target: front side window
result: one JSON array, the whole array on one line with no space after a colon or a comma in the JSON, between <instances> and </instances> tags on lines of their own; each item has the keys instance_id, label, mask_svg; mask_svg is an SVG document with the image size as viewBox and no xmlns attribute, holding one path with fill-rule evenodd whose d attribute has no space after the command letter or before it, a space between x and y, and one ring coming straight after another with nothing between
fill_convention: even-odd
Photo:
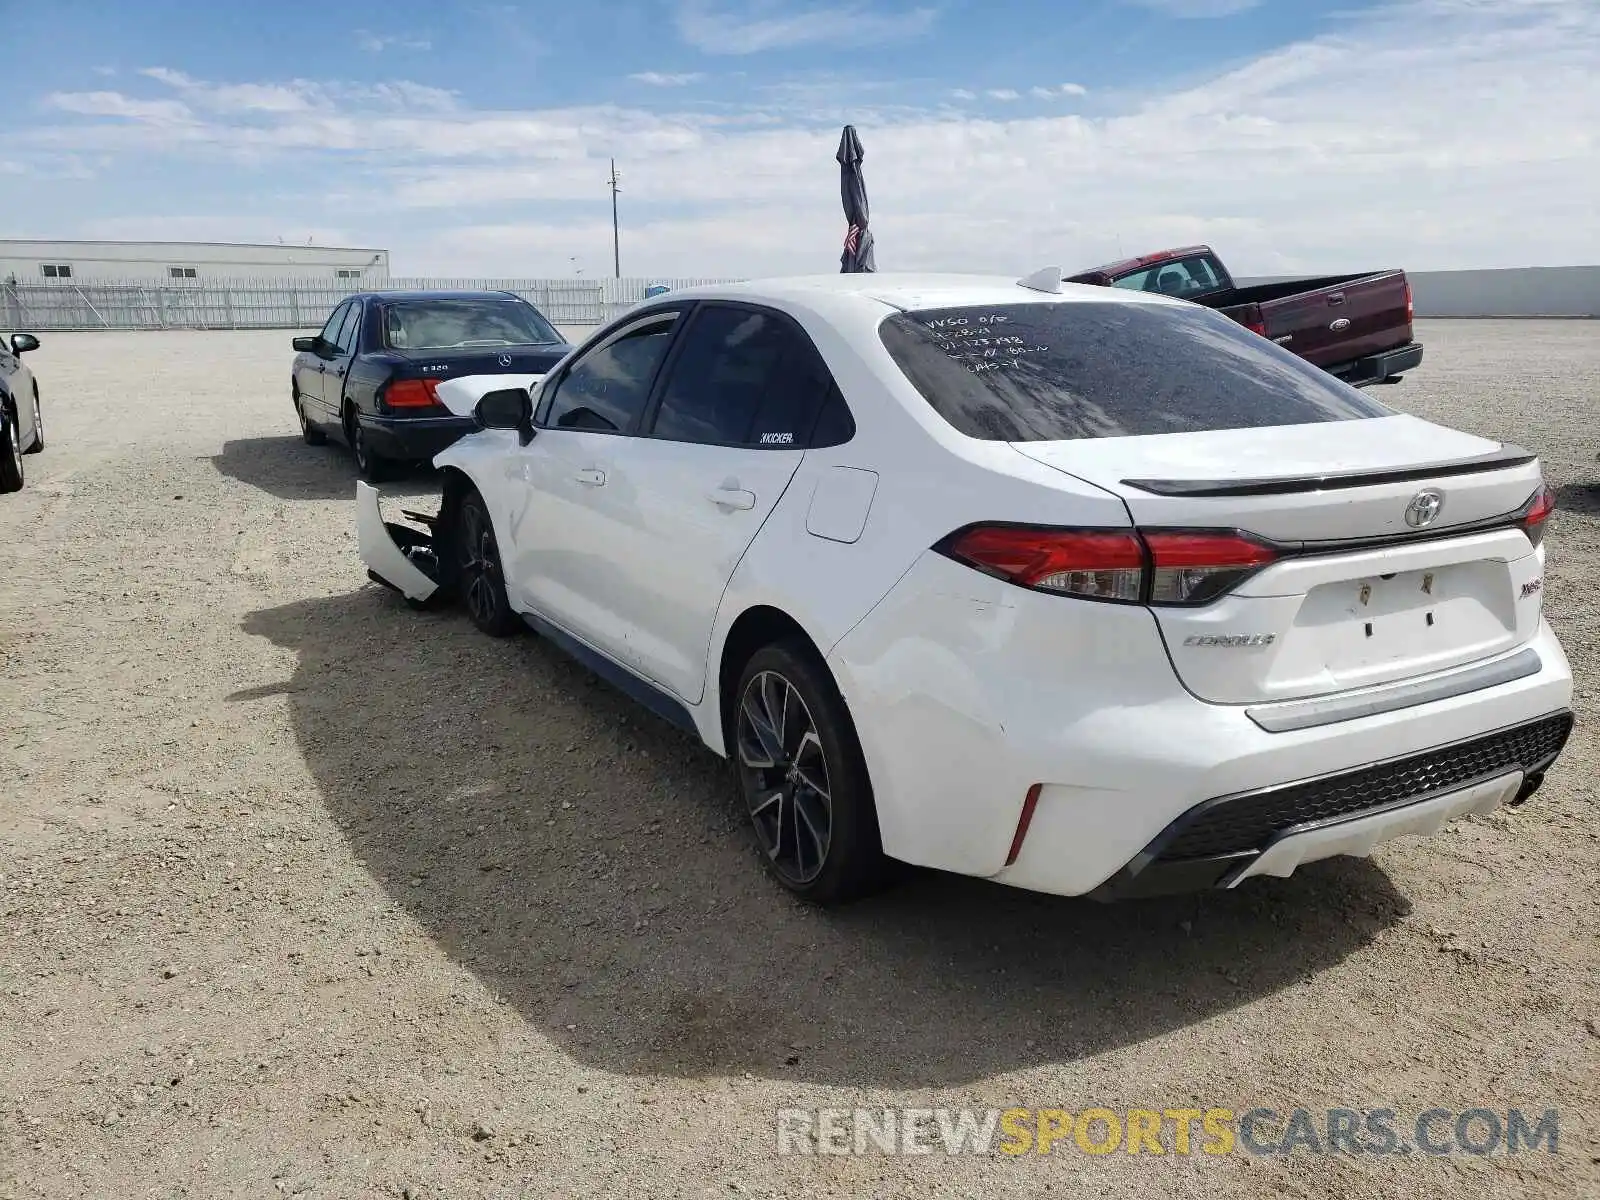
<instances>
[{"instance_id":1,"label":"front side window","mask_svg":"<svg viewBox=\"0 0 1600 1200\"><path fill-rule=\"evenodd\" d=\"M1212 257L1205 255L1195 255L1130 273L1112 281L1112 286L1129 290L1153 292L1190 299L1224 289L1225 285Z\"/></svg>"},{"instance_id":2,"label":"front side window","mask_svg":"<svg viewBox=\"0 0 1600 1200\"><path fill-rule=\"evenodd\" d=\"M336 346L341 328L352 306L349 302L345 302L334 309L318 336L325 343L331 346Z\"/></svg>"},{"instance_id":3,"label":"front side window","mask_svg":"<svg viewBox=\"0 0 1600 1200\"><path fill-rule=\"evenodd\" d=\"M518 299L402 299L388 303L384 310L385 339L390 348L402 350L447 350L529 345L554 345L562 339L534 307Z\"/></svg>"},{"instance_id":4,"label":"front side window","mask_svg":"<svg viewBox=\"0 0 1600 1200\"><path fill-rule=\"evenodd\" d=\"M672 335L677 314L673 313L623 330L583 355L561 376L543 421L549 427L614 432L628 431L642 413L658 369Z\"/></svg>"},{"instance_id":5,"label":"front side window","mask_svg":"<svg viewBox=\"0 0 1600 1200\"><path fill-rule=\"evenodd\" d=\"M1273 343L1202 306L1126 301L1031 303L925 310L890 316L880 326L880 339L898 366L935 411L962 434L984 440L1043 441L1295 425L1388 416L1392 411Z\"/></svg>"},{"instance_id":6,"label":"front side window","mask_svg":"<svg viewBox=\"0 0 1600 1200\"><path fill-rule=\"evenodd\" d=\"M664 385L652 432L656 438L696 443L784 448L804 448L818 407L832 382L810 342L777 315L752 309L711 305L696 313Z\"/></svg>"},{"instance_id":7,"label":"front side window","mask_svg":"<svg viewBox=\"0 0 1600 1200\"><path fill-rule=\"evenodd\" d=\"M362 314L362 305L358 302L354 302L349 305L347 316L340 329L336 343L341 354L350 354L355 351Z\"/></svg>"}]
</instances>

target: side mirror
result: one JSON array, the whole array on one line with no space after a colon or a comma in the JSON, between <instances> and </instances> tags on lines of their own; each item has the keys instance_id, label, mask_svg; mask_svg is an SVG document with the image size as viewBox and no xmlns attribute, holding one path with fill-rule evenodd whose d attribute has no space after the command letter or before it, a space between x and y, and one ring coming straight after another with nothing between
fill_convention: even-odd
<instances>
[{"instance_id":1,"label":"side mirror","mask_svg":"<svg viewBox=\"0 0 1600 1200\"><path fill-rule=\"evenodd\" d=\"M522 445L527 445L533 438L532 414L533 410L530 392L524 388L506 388L485 393L474 408L474 419L482 429L517 430Z\"/></svg>"},{"instance_id":2,"label":"side mirror","mask_svg":"<svg viewBox=\"0 0 1600 1200\"><path fill-rule=\"evenodd\" d=\"M316 344L319 338L315 336L299 336L292 339L293 349L297 352L316 352Z\"/></svg>"},{"instance_id":3,"label":"side mirror","mask_svg":"<svg viewBox=\"0 0 1600 1200\"><path fill-rule=\"evenodd\" d=\"M10 339L10 346L12 353L17 355L36 350L41 346L37 336L25 334L13 334Z\"/></svg>"}]
</instances>

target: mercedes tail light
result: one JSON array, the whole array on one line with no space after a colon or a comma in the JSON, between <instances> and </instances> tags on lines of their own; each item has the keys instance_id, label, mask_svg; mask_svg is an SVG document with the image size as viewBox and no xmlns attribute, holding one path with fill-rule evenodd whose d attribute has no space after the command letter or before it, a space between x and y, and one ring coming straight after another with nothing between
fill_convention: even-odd
<instances>
[{"instance_id":1,"label":"mercedes tail light","mask_svg":"<svg viewBox=\"0 0 1600 1200\"><path fill-rule=\"evenodd\" d=\"M1169 606L1201 606L1230 590L1279 557L1277 551L1267 543L1232 530L1138 530L1070 529L1017 525L982 524L957 531L934 548L947 556L1019 586L1089 600Z\"/></svg>"},{"instance_id":2,"label":"mercedes tail light","mask_svg":"<svg viewBox=\"0 0 1600 1200\"><path fill-rule=\"evenodd\" d=\"M1525 505L1517 522L1527 535L1531 543L1537 547L1542 541L1546 526L1556 507L1556 500L1553 491L1543 483Z\"/></svg>"},{"instance_id":3,"label":"mercedes tail light","mask_svg":"<svg viewBox=\"0 0 1600 1200\"><path fill-rule=\"evenodd\" d=\"M440 405L437 396L438 380L430 379L395 380L389 383L381 394L382 401L390 409L434 408Z\"/></svg>"}]
</instances>

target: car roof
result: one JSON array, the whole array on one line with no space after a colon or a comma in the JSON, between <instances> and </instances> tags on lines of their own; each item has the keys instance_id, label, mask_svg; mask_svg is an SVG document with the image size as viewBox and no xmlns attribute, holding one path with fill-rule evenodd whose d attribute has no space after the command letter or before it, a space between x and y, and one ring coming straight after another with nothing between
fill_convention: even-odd
<instances>
[{"instance_id":1,"label":"car roof","mask_svg":"<svg viewBox=\"0 0 1600 1200\"><path fill-rule=\"evenodd\" d=\"M1024 286L1017 278L992 275L935 273L838 274L786 277L697 286L651 298L652 305L664 305L674 301L724 299L812 307L831 307L830 302L853 301L901 310L977 305L1052 302L1148 303L1171 304L1184 302L1162 295L1080 284L1062 283L1059 291L1043 291Z\"/></svg>"},{"instance_id":2,"label":"car roof","mask_svg":"<svg viewBox=\"0 0 1600 1200\"><path fill-rule=\"evenodd\" d=\"M522 300L513 292L501 290L441 290L403 289L355 293L351 298L389 301L410 299L429 300L460 300L477 299L502 300Z\"/></svg>"}]
</instances>

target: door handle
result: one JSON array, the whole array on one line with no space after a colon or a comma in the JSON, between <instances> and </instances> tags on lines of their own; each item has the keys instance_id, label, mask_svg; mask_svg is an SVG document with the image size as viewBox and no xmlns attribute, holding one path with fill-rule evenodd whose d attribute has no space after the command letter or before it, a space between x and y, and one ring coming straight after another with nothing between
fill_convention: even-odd
<instances>
[{"instance_id":1,"label":"door handle","mask_svg":"<svg viewBox=\"0 0 1600 1200\"><path fill-rule=\"evenodd\" d=\"M589 486L603 486L606 481L605 471L593 468L580 470L576 473L575 478L579 483Z\"/></svg>"},{"instance_id":2,"label":"door handle","mask_svg":"<svg viewBox=\"0 0 1600 1200\"><path fill-rule=\"evenodd\" d=\"M1346 298L1342 292L1340 293L1334 293L1328 296L1327 301L1330 306L1335 306L1342 305Z\"/></svg>"},{"instance_id":3,"label":"door handle","mask_svg":"<svg viewBox=\"0 0 1600 1200\"><path fill-rule=\"evenodd\" d=\"M717 506L729 511L751 510L755 507L756 497L752 491L729 486L724 486L708 493L708 499Z\"/></svg>"}]
</instances>

